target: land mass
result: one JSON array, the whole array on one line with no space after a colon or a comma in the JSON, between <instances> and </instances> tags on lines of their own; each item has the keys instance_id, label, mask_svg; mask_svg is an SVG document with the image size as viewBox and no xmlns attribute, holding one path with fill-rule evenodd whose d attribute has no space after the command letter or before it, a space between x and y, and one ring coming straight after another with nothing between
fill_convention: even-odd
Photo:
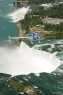
<instances>
[{"instance_id":1,"label":"land mass","mask_svg":"<svg viewBox=\"0 0 63 95\"><path fill-rule=\"evenodd\" d=\"M21 36L27 33L32 33L33 31L37 33L40 33L43 37L47 38L62 39L63 38L62 34L63 36L63 10L62 12L63 8L63 1L62 3L63 0L31 0L33 1L29 0L25 0L28 1L26 3L28 7L28 5L32 6L30 8L33 10L30 12L28 12L25 16L24 20L22 20L18 22L19 24L18 25L20 32L19 36ZM21 5L23 4L19 2L17 2L17 6L18 8L22 7ZM43 7L46 5L43 6L40 5L43 4L41 5L46 4L49 6L50 7L45 6L47 7ZM49 4L51 4L51 6L48 5ZM26 4L22 5L24 6ZM16 0L18 1L20 0ZM24 2L24 0L22 1Z\"/></svg>"}]
</instances>

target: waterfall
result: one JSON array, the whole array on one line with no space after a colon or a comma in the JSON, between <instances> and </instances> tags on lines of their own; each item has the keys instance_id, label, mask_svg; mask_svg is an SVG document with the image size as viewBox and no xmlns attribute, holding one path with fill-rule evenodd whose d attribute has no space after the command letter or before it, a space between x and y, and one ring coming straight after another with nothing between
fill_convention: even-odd
<instances>
[{"instance_id":1,"label":"waterfall","mask_svg":"<svg viewBox=\"0 0 63 95\"><path fill-rule=\"evenodd\" d=\"M27 44L23 42L22 41L20 46L13 49L6 48L4 47L0 47L0 73L2 73L11 74L12 76L16 75L27 74L32 73L36 73L45 72L50 73L56 69L57 67L61 65L61 61L53 54L51 54L47 52L39 50L33 49L35 48L30 48L30 47L26 45Z\"/></svg>"},{"instance_id":2,"label":"waterfall","mask_svg":"<svg viewBox=\"0 0 63 95\"><path fill-rule=\"evenodd\" d=\"M29 7L25 8L26 7L21 7L23 8L20 8L8 14L7 16L11 18L13 23L14 21L15 23L25 18L25 16L29 9Z\"/></svg>"},{"instance_id":3,"label":"waterfall","mask_svg":"<svg viewBox=\"0 0 63 95\"><path fill-rule=\"evenodd\" d=\"M25 30L22 30L20 21L24 19L26 14L29 10L29 7L26 8L24 7L17 9L11 13L8 14L7 17L10 17L12 22L17 23L17 25L19 29L19 36L23 36L26 32Z\"/></svg>"}]
</instances>

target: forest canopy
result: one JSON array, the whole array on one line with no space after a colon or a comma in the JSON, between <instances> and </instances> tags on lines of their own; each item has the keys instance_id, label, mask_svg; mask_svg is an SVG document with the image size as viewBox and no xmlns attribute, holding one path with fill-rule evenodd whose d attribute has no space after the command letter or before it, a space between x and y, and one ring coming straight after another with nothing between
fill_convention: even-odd
<instances>
[{"instance_id":1,"label":"forest canopy","mask_svg":"<svg viewBox=\"0 0 63 95\"><path fill-rule=\"evenodd\" d=\"M31 11L31 13L26 14L25 19L21 21L22 28L26 29L28 31L30 27L36 26L38 24L44 25L43 24L45 25L45 27L44 29L46 30L59 31L63 31L63 23L60 23L60 25L57 25L45 24L43 23L42 19L46 17L56 18L60 18L63 19L63 4L61 4L59 5L45 10L42 6L37 7Z\"/></svg>"}]
</instances>

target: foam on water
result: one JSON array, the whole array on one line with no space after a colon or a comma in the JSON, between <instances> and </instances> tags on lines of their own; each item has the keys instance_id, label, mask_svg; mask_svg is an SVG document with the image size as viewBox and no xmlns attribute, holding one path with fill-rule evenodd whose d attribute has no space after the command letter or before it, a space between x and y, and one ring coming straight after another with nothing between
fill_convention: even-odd
<instances>
[{"instance_id":1,"label":"foam on water","mask_svg":"<svg viewBox=\"0 0 63 95\"><path fill-rule=\"evenodd\" d=\"M39 50L37 50L33 48L31 48L28 46L23 42L22 41L20 47L14 48L16 49L11 49L3 47L0 47L0 72L2 73L11 74L12 76L17 75L25 74L34 73L46 72L50 73L56 69L61 63L59 59L53 54L51 54L47 52Z\"/></svg>"},{"instance_id":2,"label":"foam on water","mask_svg":"<svg viewBox=\"0 0 63 95\"><path fill-rule=\"evenodd\" d=\"M11 18L13 22L16 22L20 20L24 19L26 13L28 12L29 8L30 7L24 8L26 7L21 7L23 8L20 8L7 15L7 16Z\"/></svg>"}]
</instances>

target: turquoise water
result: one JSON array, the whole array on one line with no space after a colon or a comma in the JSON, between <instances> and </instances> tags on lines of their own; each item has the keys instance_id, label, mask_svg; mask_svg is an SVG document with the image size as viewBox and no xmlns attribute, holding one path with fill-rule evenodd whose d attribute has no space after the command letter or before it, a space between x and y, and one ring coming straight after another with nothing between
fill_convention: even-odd
<instances>
[{"instance_id":1,"label":"turquoise water","mask_svg":"<svg viewBox=\"0 0 63 95\"><path fill-rule=\"evenodd\" d=\"M0 1L0 11L1 9L0 16L0 44L3 40L4 41L8 39L8 34L12 36L18 36L18 32L19 34L18 29L18 28L15 23L9 21L11 20L6 16L11 12L12 8L11 10L12 6L12 1L14 0L2 0L4 1Z\"/></svg>"},{"instance_id":2,"label":"turquoise water","mask_svg":"<svg viewBox=\"0 0 63 95\"><path fill-rule=\"evenodd\" d=\"M37 87L37 89L40 93L41 91L41 93L36 95L63 95L63 65L61 65L57 70L51 73L40 73L39 76L38 76L34 74L22 75L11 78L18 82L23 81L24 84L34 86L32 87ZM19 34L19 30L17 26L16 27L16 23L11 22L11 20L7 15L11 12L13 4L12 5L13 0L3 0L1 1L0 2L0 11L1 9L0 14L0 45L8 40L8 34L10 34L12 36L18 36ZM20 92L15 90L9 86L6 80L10 77L10 75L2 74L0 72L0 95L22 95ZM41 43L37 44L36 43L33 45L31 46L35 48L36 47L40 47L42 45L46 45L50 44L53 48L55 44L63 44L63 39L58 40L58 39L56 40L55 38L54 40L50 39L46 40L48 39L44 39ZM58 52L57 55L59 58L63 58L63 52ZM27 95L26 93L23 95ZM28 81L25 80L28 79ZM42 94L43 91L44 94ZM4 65L3 67L5 68ZM1 57L1 53L0 55ZM5 62L7 62L6 60Z\"/></svg>"}]
</instances>

